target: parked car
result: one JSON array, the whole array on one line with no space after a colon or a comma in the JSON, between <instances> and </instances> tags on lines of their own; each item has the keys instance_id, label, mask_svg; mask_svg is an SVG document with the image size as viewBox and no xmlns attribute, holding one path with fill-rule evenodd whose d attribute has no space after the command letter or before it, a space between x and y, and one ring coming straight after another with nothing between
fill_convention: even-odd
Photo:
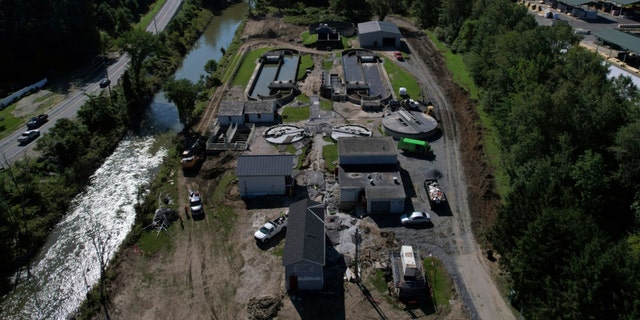
<instances>
[{"instance_id":1,"label":"parked car","mask_svg":"<svg viewBox=\"0 0 640 320\"><path fill-rule=\"evenodd\" d=\"M31 118L27 123L27 128L30 130L38 128L42 125L48 121L48 115L46 114L41 114Z\"/></svg>"},{"instance_id":2,"label":"parked car","mask_svg":"<svg viewBox=\"0 0 640 320\"><path fill-rule=\"evenodd\" d=\"M203 206L199 191L192 191L189 198L190 204L191 215L194 216L198 216L203 214Z\"/></svg>"},{"instance_id":3,"label":"parked car","mask_svg":"<svg viewBox=\"0 0 640 320\"><path fill-rule=\"evenodd\" d=\"M424 212L417 211L415 212L410 213L412 214L407 214L401 215L400 220L401 224L405 226L414 225L425 225L430 223L430 216L429 214Z\"/></svg>"},{"instance_id":4,"label":"parked car","mask_svg":"<svg viewBox=\"0 0 640 320\"><path fill-rule=\"evenodd\" d=\"M40 136L40 131L36 129L37 130L31 130L23 132L17 139L18 141L21 145L25 145Z\"/></svg>"},{"instance_id":5,"label":"parked car","mask_svg":"<svg viewBox=\"0 0 640 320\"><path fill-rule=\"evenodd\" d=\"M108 79L103 79L99 84L100 88L104 88L108 87L111 83L112 82Z\"/></svg>"},{"instance_id":6,"label":"parked car","mask_svg":"<svg viewBox=\"0 0 640 320\"><path fill-rule=\"evenodd\" d=\"M402 52L397 51L395 52L394 53L395 58L399 61L403 61L404 60L404 56L403 56Z\"/></svg>"}]
</instances>

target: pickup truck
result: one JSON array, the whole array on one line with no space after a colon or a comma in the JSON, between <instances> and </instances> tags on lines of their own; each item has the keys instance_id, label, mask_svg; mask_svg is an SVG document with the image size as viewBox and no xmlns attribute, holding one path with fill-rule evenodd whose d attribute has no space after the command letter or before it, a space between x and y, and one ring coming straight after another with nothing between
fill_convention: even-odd
<instances>
[{"instance_id":1,"label":"pickup truck","mask_svg":"<svg viewBox=\"0 0 640 320\"><path fill-rule=\"evenodd\" d=\"M286 231L287 224L287 220L288 216L287 213L283 213L279 218L272 220L266 222L259 230L254 233L254 237L256 241L264 243L282 231Z\"/></svg>"}]
</instances>

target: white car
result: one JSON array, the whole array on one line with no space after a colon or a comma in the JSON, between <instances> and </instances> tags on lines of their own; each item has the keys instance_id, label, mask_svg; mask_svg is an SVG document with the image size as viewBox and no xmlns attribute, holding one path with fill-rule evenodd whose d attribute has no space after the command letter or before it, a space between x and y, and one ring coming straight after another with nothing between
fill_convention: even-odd
<instances>
[{"instance_id":1,"label":"white car","mask_svg":"<svg viewBox=\"0 0 640 320\"><path fill-rule=\"evenodd\" d=\"M38 130L30 130L22 133L17 139L17 140L21 145L25 145L40 136L40 131Z\"/></svg>"},{"instance_id":2,"label":"white car","mask_svg":"<svg viewBox=\"0 0 640 320\"><path fill-rule=\"evenodd\" d=\"M424 212L417 211L415 212L410 213L412 214L407 214L401 215L400 220L401 224L405 226L412 225L425 225L429 223L430 223L430 216L429 214Z\"/></svg>"},{"instance_id":3,"label":"white car","mask_svg":"<svg viewBox=\"0 0 640 320\"><path fill-rule=\"evenodd\" d=\"M201 199L200 194L198 191L194 191L190 193L190 197L189 197L191 213L192 216L197 216L203 214L203 205Z\"/></svg>"}]
</instances>

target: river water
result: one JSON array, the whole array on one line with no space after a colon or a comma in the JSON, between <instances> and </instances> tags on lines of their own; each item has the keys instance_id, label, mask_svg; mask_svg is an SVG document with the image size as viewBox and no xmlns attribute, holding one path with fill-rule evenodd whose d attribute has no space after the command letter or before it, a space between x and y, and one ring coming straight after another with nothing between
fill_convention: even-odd
<instances>
[{"instance_id":1,"label":"river water","mask_svg":"<svg viewBox=\"0 0 640 320\"><path fill-rule=\"evenodd\" d=\"M0 309L2 319L65 319L79 307L90 288L98 282L100 255L106 261L110 260L135 223L134 205L138 200L138 195L146 191L145 186L152 181L170 147L161 143L172 139L157 139L161 135L173 135L182 129L175 106L167 101L161 91L156 96L147 111L143 127L127 135L112 154L91 178L91 182L83 193L77 195L71 208L61 222L56 226L32 264L29 277L3 299ZM176 78L185 78L196 82L204 72L203 68L207 61L213 59L218 61L222 55L220 48L229 46L248 6L245 2L226 9L214 19L198 42L197 47L188 54L181 67L176 73Z\"/></svg>"}]
</instances>

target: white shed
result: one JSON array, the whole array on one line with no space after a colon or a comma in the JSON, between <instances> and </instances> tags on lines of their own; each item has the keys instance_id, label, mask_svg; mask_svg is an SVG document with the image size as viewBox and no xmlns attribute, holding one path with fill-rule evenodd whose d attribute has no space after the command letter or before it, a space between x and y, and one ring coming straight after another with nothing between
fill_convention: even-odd
<instances>
[{"instance_id":1,"label":"white shed","mask_svg":"<svg viewBox=\"0 0 640 320\"><path fill-rule=\"evenodd\" d=\"M238 179L238 187L240 196L245 197L252 197L268 195L284 195L294 186L294 181L292 174L294 163L294 155L245 155L238 157L236 174Z\"/></svg>"},{"instance_id":2,"label":"white shed","mask_svg":"<svg viewBox=\"0 0 640 320\"><path fill-rule=\"evenodd\" d=\"M244 118L243 114L244 110L244 101L239 101L223 100L220 104L217 114L217 122L221 125L240 124L244 124Z\"/></svg>"},{"instance_id":3,"label":"white shed","mask_svg":"<svg viewBox=\"0 0 640 320\"><path fill-rule=\"evenodd\" d=\"M251 100L245 102L244 109L245 121L251 123L271 123L275 122L276 108L276 104L275 100Z\"/></svg>"},{"instance_id":4,"label":"white shed","mask_svg":"<svg viewBox=\"0 0 640 320\"><path fill-rule=\"evenodd\" d=\"M397 26L393 23L382 21L369 21L369 22L358 23L358 38L361 47L366 48L389 47L394 47L399 48L401 44L400 40L402 35Z\"/></svg>"}]
</instances>

